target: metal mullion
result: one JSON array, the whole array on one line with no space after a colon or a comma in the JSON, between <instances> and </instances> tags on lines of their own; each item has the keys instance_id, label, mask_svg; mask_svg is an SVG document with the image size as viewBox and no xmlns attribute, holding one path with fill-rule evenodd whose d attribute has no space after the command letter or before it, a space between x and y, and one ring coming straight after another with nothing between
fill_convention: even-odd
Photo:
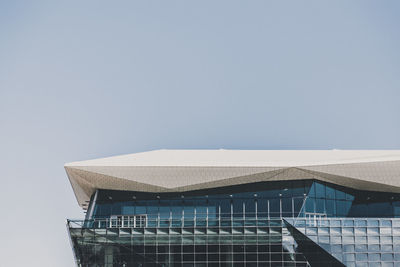
<instances>
[{"instance_id":1,"label":"metal mullion","mask_svg":"<svg viewBox=\"0 0 400 267\"><path fill-rule=\"evenodd\" d=\"M246 216L245 213L246 215L245 208L245 204L246 200L244 198L244 200L242 203L243 210L242 208L243 212L242 210L243 214L242 216L243 222L243 228L245 225Z\"/></svg>"},{"instance_id":2,"label":"metal mullion","mask_svg":"<svg viewBox=\"0 0 400 267\"><path fill-rule=\"evenodd\" d=\"M231 229L233 226L233 202L232 198L230 202L231 206Z\"/></svg>"},{"instance_id":3,"label":"metal mullion","mask_svg":"<svg viewBox=\"0 0 400 267\"><path fill-rule=\"evenodd\" d=\"M255 209L255 218L256 222L255 222L257 226L258 224L258 202L257 198L254 199Z\"/></svg>"}]
</instances>

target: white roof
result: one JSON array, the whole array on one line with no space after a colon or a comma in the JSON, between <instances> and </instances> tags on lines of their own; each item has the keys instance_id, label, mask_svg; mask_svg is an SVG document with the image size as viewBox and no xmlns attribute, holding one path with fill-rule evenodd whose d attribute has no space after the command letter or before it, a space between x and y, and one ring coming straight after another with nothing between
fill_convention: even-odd
<instances>
[{"instance_id":1,"label":"white roof","mask_svg":"<svg viewBox=\"0 0 400 267\"><path fill-rule=\"evenodd\" d=\"M284 167L295 166L309 166L314 165L339 164L369 162L400 160L400 150L228 150L224 149L214 150L169 150L164 149L146 152L123 155L83 161L68 163L64 166L164 166L196 166L200 167L219 166L230 166L228 167L241 166L253 167L278 166Z\"/></svg>"},{"instance_id":2,"label":"white roof","mask_svg":"<svg viewBox=\"0 0 400 267\"><path fill-rule=\"evenodd\" d=\"M97 189L126 190L156 192L178 192L262 181L306 179L316 179L360 189L396 192L400 192L400 150L229 150L222 149L218 150L159 150L83 161L68 163L64 165L79 203L83 208L89 200L92 193Z\"/></svg>"}]
</instances>

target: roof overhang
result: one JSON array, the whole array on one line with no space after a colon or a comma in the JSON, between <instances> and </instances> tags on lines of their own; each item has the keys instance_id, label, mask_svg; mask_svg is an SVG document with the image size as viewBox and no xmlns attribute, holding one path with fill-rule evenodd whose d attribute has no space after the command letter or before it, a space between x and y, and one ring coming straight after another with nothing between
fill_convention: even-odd
<instances>
[{"instance_id":1,"label":"roof overhang","mask_svg":"<svg viewBox=\"0 0 400 267\"><path fill-rule=\"evenodd\" d=\"M357 189L400 193L400 150L157 150L147 152L76 162L65 164L65 168L80 207L86 208L92 194L98 189L120 190L150 192L181 192L218 187L265 181L271 181L305 179L316 179Z\"/></svg>"}]
</instances>

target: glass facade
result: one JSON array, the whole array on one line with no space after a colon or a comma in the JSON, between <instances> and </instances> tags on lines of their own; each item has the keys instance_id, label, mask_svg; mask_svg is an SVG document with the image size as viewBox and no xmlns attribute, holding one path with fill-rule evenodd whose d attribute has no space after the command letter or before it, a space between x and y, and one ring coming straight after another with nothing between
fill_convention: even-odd
<instances>
[{"instance_id":1,"label":"glass facade","mask_svg":"<svg viewBox=\"0 0 400 267\"><path fill-rule=\"evenodd\" d=\"M296 250L296 243L281 219L275 220L264 220L261 226L227 227L218 226L212 227L162 227L152 228L148 227L142 228L113 228L109 227L96 229L81 228L81 225L70 221L70 231L74 246L75 252L78 256L78 266L308 266L308 262L301 253ZM253 220L251 224L258 224Z\"/></svg>"},{"instance_id":2,"label":"glass facade","mask_svg":"<svg viewBox=\"0 0 400 267\"><path fill-rule=\"evenodd\" d=\"M243 221L244 218L270 218L293 217L297 216L302 208L304 201L312 185L312 181L292 181L286 182L260 183L199 191L187 192L179 194L129 192L113 191L99 191L92 215L90 219L108 218L111 215L132 215L147 214L149 226L156 227L156 223L161 224L166 220L168 221L173 218L183 223L191 221L200 225L206 218L210 221L217 219L229 219L229 221Z\"/></svg>"},{"instance_id":3,"label":"glass facade","mask_svg":"<svg viewBox=\"0 0 400 267\"><path fill-rule=\"evenodd\" d=\"M345 264L345 266L400 266L400 219L355 218L318 218L313 220L301 219L286 219L285 222L295 239L298 243L311 242L315 243L339 261ZM307 258L318 258L317 254Z\"/></svg>"},{"instance_id":4,"label":"glass facade","mask_svg":"<svg viewBox=\"0 0 400 267\"><path fill-rule=\"evenodd\" d=\"M98 190L92 197L85 220L68 220L68 226L78 266L240 266L319 266L323 264L329 266L400 266L399 244L400 232L400 201L400 194L360 191L310 179L288 181L266 182L179 193L151 193L124 191Z\"/></svg>"}]
</instances>

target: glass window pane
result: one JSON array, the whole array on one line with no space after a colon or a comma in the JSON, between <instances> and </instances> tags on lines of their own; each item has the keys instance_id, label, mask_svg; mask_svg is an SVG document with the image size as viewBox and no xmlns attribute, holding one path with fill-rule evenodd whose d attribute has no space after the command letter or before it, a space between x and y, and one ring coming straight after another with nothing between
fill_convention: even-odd
<instances>
[{"instance_id":1,"label":"glass window pane","mask_svg":"<svg viewBox=\"0 0 400 267\"><path fill-rule=\"evenodd\" d=\"M268 217L268 213L267 215L268 209L268 201L265 199L258 199L257 202L257 208L258 218L264 218Z\"/></svg>"},{"instance_id":2,"label":"glass window pane","mask_svg":"<svg viewBox=\"0 0 400 267\"><path fill-rule=\"evenodd\" d=\"M326 200L326 212L328 216L332 216L336 215L335 202L335 201L331 199L327 199L329 200Z\"/></svg>"},{"instance_id":3,"label":"glass window pane","mask_svg":"<svg viewBox=\"0 0 400 267\"><path fill-rule=\"evenodd\" d=\"M326 186L326 198L329 199L335 199L335 190L332 188L328 186Z\"/></svg>"},{"instance_id":4,"label":"glass window pane","mask_svg":"<svg viewBox=\"0 0 400 267\"><path fill-rule=\"evenodd\" d=\"M285 217L291 217L293 216L292 211L292 198L283 198L282 201L282 216Z\"/></svg>"},{"instance_id":5,"label":"glass window pane","mask_svg":"<svg viewBox=\"0 0 400 267\"><path fill-rule=\"evenodd\" d=\"M221 199L220 202L221 217L230 218L231 216L231 199Z\"/></svg>"},{"instance_id":6,"label":"glass window pane","mask_svg":"<svg viewBox=\"0 0 400 267\"><path fill-rule=\"evenodd\" d=\"M315 183L316 195L317 198L325 198L325 185L324 185L320 183Z\"/></svg>"},{"instance_id":7,"label":"glass window pane","mask_svg":"<svg viewBox=\"0 0 400 267\"><path fill-rule=\"evenodd\" d=\"M188 219L194 218L194 210L195 212L194 202L190 200L186 200L185 198L184 203L184 217L186 218L190 218Z\"/></svg>"},{"instance_id":8,"label":"glass window pane","mask_svg":"<svg viewBox=\"0 0 400 267\"><path fill-rule=\"evenodd\" d=\"M280 199L271 199L269 200L270 216L273 217L280 217Z\"/></svg>"},{"instance_id":9,"label":"glass window pane","mask_svg":"<svg viewBox=\"0 0 400 267\"><path fill-rule=\"evenodd\" d=\"M245 205L245 209L246 217L255 217L255 203L254 199L245 199L244 201Z\"/></svg>"},{"instance_id":10,"label":"glass window pane","mask_svg":"<svg viewBox=\"0 0 400 267\"><path fill-rule=\"evenodd\" d=\"M307 198L305 206L305 211L307 212L314 213L315 211L315 205L314 207L315 199L313 198Z\"/></svg>"}]
</instances>

